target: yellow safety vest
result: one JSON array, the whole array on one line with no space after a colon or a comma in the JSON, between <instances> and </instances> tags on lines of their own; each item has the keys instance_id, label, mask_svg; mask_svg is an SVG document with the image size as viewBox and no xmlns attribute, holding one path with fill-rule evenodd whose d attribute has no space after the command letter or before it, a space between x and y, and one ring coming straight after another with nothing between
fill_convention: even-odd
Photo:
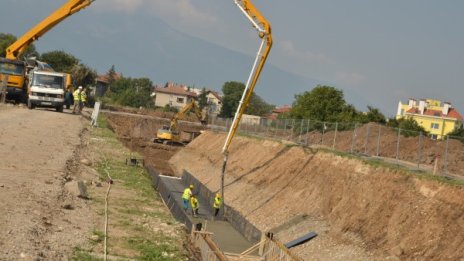
<instances>
[{"instance_id":1,"label":"yellow safety vest","mask_svg":"<svg viewBox=\"0 0 464 261\"><path fill-rule=\"evenodd\" d=\"M194 209L194 210L199 208L199 204L197 199L195 197L191 197L190 201L192 209Z\"/></svg>"},{"instance_id":2,"label":"yellow safety vest","mask_svg":"<svg viewBox=\"0 0 464 261\"><path fill-rule=\"evenodd\" d=\"M85 92L82 92L81 94L81 98L82 102L85 102L83 103L87 102L87 96Z\"/></svg>"},{"instance_id":3,"label":"yellow safety vest","mask_svg":"<svg viewBox=\"0 0 464 261\"><path fill-rule=\"evenodd\" d=\"M73 94L74 100L76 102L82 101L82 97L80 92L79 94L79 90L75 90Z\"/></svg>"},{"instance_id":4,"label":"yellow safety vest","mask_svg":"<svg viewBox=\"0 0 464 261\"><path fill-rule=\"evenodd\" d=\"M222 201L221 197L217 197L217 195L214 200L214 202L213 207L218 209L219 208L221 207Z\"/></svg>"},{"instance_id":5,"label":"yellow safety vest","mask_svg":"<svg viewBox=\"0 0 464 261\"><path fill-rule=\"evenodd\" d=\"M189 189L191 188L186 188L183 193L183 194L182 198L188 200L189 200L192 194L191 190Z\"/></svg>"}]
</instances>

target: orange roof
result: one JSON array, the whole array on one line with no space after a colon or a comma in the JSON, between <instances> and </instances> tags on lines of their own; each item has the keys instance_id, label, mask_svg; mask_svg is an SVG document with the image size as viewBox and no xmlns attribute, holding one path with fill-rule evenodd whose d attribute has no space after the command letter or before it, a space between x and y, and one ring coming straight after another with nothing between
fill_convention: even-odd
<instances>
[{"instance_id":1,"label":"orange roof","mask_svg":"<svg viewBox=\"0 0 464 261\"><path fill-rule=\"evenodd\" d=\"M96 81L108 83L109 81L109 75L107 74L103 75L99 75L96 80ZM118 80L122 77L121 74L117 73L114 75L114 79L117 80Z\"/></svg>"},{"instance_id":2,"label":"orange roof","mask_svg":"<svg viewBox=\"0 0 464 261\"><path fill-rule=\"evenodd\" d=\"M184 88L179 86L175 86L171 85L171 86L159 88L160 87L157 87L153 90L157 93L163 93L180 95L193 97L197 97L197 94L193 92L189 92L184 89Z\"/></svg>"},{"instance_id":3,"label":"orange roof","mask_svg":"<svg viewBox=\"0 0 464 261\"><path fill-rule=\"evenodd\" d=\"M290 111L291 109L291 107L287 105L285 105L281 107L277 107L273 110L271 111L274 113L285 113Z\"/></svg>"},{"instance_id":4,"label":"orange roof","mask_svg":"<svg viewBox=\"0 0 464 261\"><path fill-rule=\"evenodd\" d=\"M425 109L423 115L439 117L443 117L454 118L460 121L463 121L463 118L458 111L457 112L454 108L450 108L448 114L446 115L443 114L441 110L437 110ZM412 108L407 111L407 113L417 114L420 114L419 110L416 108Z\"/></svg>"}]
</instances>

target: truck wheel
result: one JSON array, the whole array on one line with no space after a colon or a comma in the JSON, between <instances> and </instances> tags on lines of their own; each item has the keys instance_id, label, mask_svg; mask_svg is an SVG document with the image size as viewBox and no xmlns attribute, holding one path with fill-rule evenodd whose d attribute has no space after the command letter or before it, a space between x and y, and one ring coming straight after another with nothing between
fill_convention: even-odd
<instances>
[{"instance_id":1,"label":"truck wheel","mask_svg":"<svg viewBox=\"0 0 464 261\"><path fill-rule=\"evenodd\" d=\"M56 111L59 112L63 112L63 105L56 107Z\"/></svg>"},{"instance_id":2,"label":"truck wheel","mask_svg":"<svg viewBox=\"0 0 464 261\"><path fill-rule=\"evenodd\" d=\"M27 106L29 110L35 109L34 108L34 106L28 98L27 102Z\"/></svg>"}]
</instances>

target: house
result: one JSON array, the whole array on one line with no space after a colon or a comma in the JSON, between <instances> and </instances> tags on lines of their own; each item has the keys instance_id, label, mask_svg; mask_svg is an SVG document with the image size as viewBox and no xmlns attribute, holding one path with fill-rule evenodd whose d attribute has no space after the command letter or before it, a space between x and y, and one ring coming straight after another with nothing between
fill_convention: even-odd
<instances>
[{"instance_id":1,"label":"house","mask_svg":"<svg viewBox=\"0 0 464 261\"><path fill-rule=\"evenodd\" d=\"M197 99L197 94L193 92L189 91L188 87L182 85L178 85L173 83L167 83L164 87L158 86L154 87L155 106L164 107L168 105L179 109L184 107L188 102L190 98Z\"/></svg>"},{"instance_id":2,"label":"house","mask_svg":"<svg viewBox=\"0 0 464 261\"><path fill-rule=\"evenodd\" d=\"M285 106L277 107L271 111L271 115L270 115L266 118L269 120L274 120L278 119L279 115L281 115L285 113L289 113L291 111L291 107L287 105L283 105Z\"/></svg>"},{"instance_id":3,"label":"house","mask_svg":"<svg viewBox=\"0 0 464 261\"><path fill-rule=\"evenodd\" d=\"M463 123L463 118L457 110L451 106L451 103L447 102L443 103L437 100L429 99L422 99L417 102L415 99L409 99L407 104L404 104L400 101L398 105L396 119L407 118L412 118L427 131L430 132L432 139L442 139L449 133L461 127Z\"/></svg>"},{"instance_id":4,"label":"house","mask_svg":"<svg viewBox=\"0 0 464 261\"><path fill-rule=\"evenodd\" d=\"M217 92L209 90L207 96L207 101L209 108L209 114L215 116L219 114L222 108L222 97Z\"/></svg>"},{"instance_id":5,"label":"house","mask_svg":"<svg viewBox=\"0 0 464 261\"><path fill-rule=\"evenodd\" d=\"M109 85L110 78L108 74L104 74L106 75L98 75L98 77L96 79L96 89L95 96L98 97L103 97L106 92L108 88L108 83ZM114 76L114 80L118 80L122 78L122 75L118 73L117 72Z\"/></svg>"}]
</instances>

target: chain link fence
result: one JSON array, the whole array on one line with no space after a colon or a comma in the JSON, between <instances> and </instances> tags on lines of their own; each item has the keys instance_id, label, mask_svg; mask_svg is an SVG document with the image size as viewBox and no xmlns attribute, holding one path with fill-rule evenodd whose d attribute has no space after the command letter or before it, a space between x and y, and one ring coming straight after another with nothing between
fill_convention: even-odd
<instances>
[{"instance_id":1,"label":"chain link fence","mask_svg":"<svg viewBox=\"0 0 464 261\"><path fill-rule=\"evenodd\" d=\"M464 141L462 137L446 136L440 140L433 140L426 134L416 131L390 127L375 123L362 124L354 122L324 122L307 119L280 119L274 120L262 119L259 123L242 121L238 131L242 134L277 140L284 140L304 146L320 147L385 161L385 162L408 168L412 170L429 172L451 178L464 179ZM233 119L214 118L211 122L211 128L220 131L228 131Z\"/></svg>"}]
</instances>

